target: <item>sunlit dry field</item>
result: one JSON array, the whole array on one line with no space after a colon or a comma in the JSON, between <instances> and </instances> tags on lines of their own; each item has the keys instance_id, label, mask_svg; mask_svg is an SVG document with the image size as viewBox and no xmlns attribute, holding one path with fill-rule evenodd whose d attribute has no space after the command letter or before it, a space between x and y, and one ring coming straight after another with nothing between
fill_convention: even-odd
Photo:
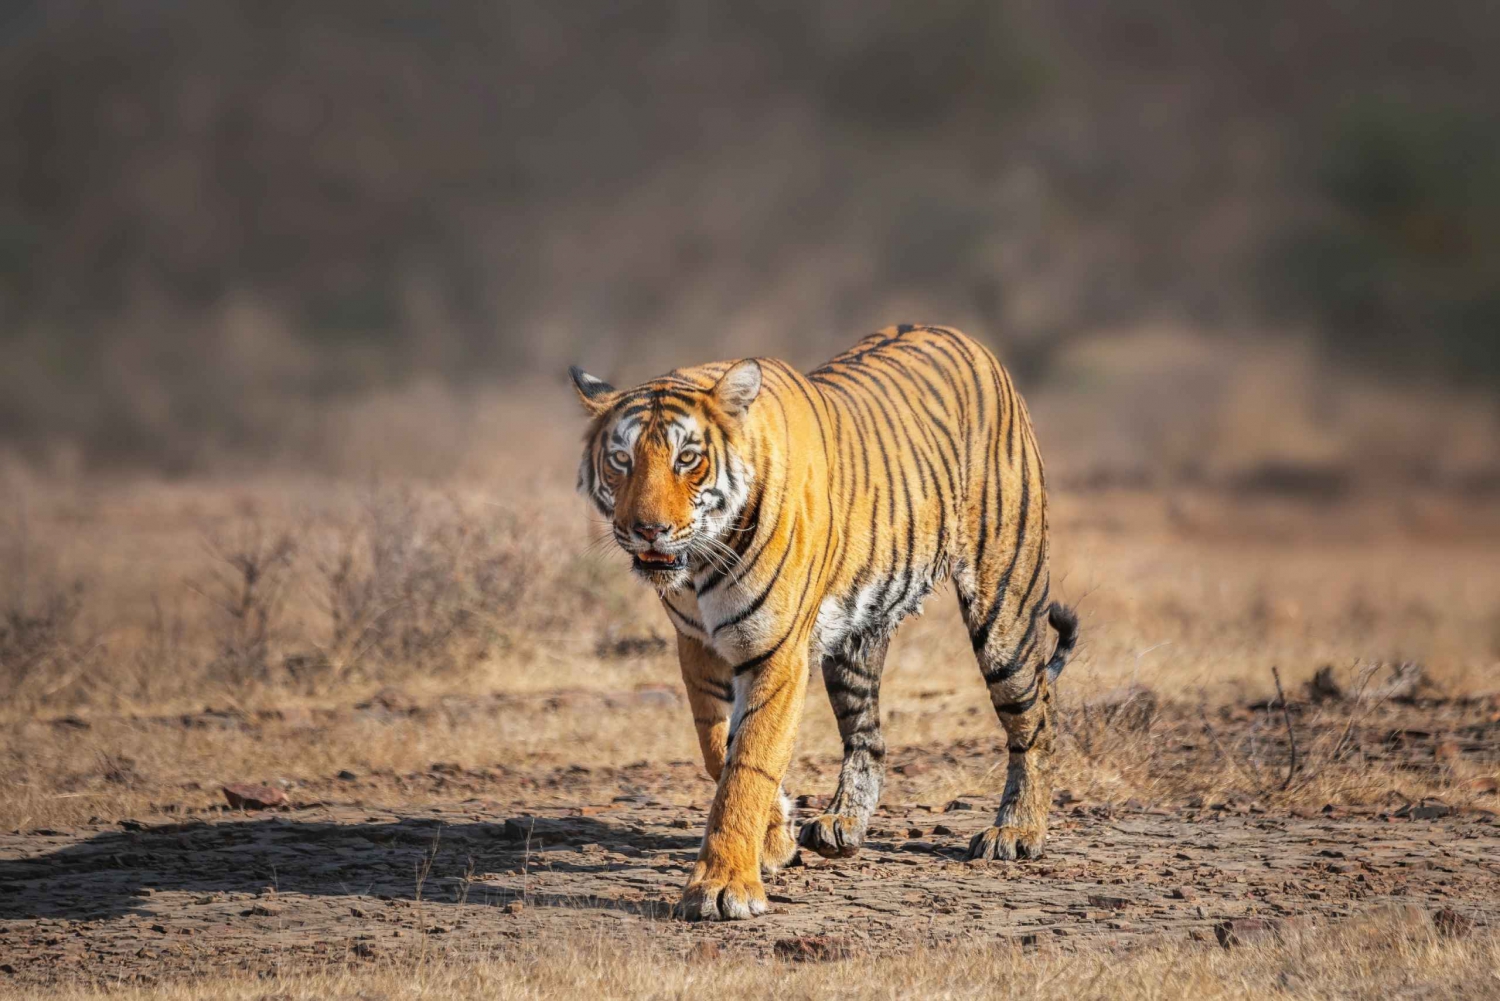
<instances>
[{"instance_id":1,"label":"sunlit dry field","mask_svg":"<svg viewBox=\"0 0 1500 1001\"><path fill-rule=\"evenodd\" d=\"M790 996L980 996L999 984L1026 996L1350 996L1404 983L1444 995L1493 996L1496 779L1500 769L1500 505L1464 442L1448 442L1425 482L1407 468L1422 443L1389 439L1397 475L1383 476L1369 441L1339 438L1315 454L1276 451L1308 433L1243 432L1234 381L1191 441L1118 433L1089 384L1084 354L1071 382L1032 401L1053 483L1054 591L1080 611L1083 643L1062 679L1063 728L1050 859L978 875L991 887L1022 880L1038 898L1016 911L986 904L984 932L960 919L973 900L960 851L1003 785L1002 743L949 589L937 592L893 644L881 699L892 768L872 863L818 863L770 888L784 904L752 930L690 929L664 917L713 789L702 775L665 618L571 490L582 423L555 386L456 406L440 426L358 411L313 432L342 443L337 464L264 464L183 479L8 468L0 536L7 616L0 628L0 804L1 966L14 988L77 996L158 989L183 996L686 996L707 990ZM812 803L833 791L840 750L834 720L815 678L787 788ZM1218 860L1172 860L1209 823L1250 833L1270 824L1264 869L1283 851L1305 869L1267 884ZM1054 915L1044 895L1050 879L1066 885L1189 886L1183 905L1060 903ZM858 894L901 871L903 851L957 881L946 899ZM1261 917L1304 922L1233 950L1220 947L1214 926ZM784 966L776 942L795 936L842 939L832 963ZM265 784L286 801L269 810L229 810L221 785ZM192 861L210 832L240 853L230 865ZM848 905L806 904L828 879L851 884ZM1445 906L1477 926L1445 935L1430 916ZM256 855L266 830L282 851L307 834L296 858ZM1409 884L1404 852L1423 856L1431 883ZM1389 851L1355 874L1363 843L1392 840ZM1123 855L1090 862L1123 825ZM350 842L337 832L378 823L390 831ZM518 844L508 819L551 834Z\"/></svg>"}]
</instances>

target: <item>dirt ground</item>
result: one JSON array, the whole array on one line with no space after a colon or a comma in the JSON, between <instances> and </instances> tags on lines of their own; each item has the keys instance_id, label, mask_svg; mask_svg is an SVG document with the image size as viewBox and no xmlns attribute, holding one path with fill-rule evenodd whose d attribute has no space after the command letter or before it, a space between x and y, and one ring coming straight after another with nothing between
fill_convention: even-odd
<instances>
[{"instance_id":1,"label":"dirt ground","mask_svg":"<svg viewBox=\"0 0 1500 1001\"><path fill-rule=\"evenodd\" d=\"M832 862L807 853L768 884L773 910L765 919L719 926L672 921L671 907L694 858L712 787L694 761L469 769L440 761L412 774L328 775L301 783L280 807L253 811L158 804L156 816L0 835L0 953L8 988L64 983L129 984L238 970L265 977L285 968L483 957L519 940L591 941L637 936L685 956L702 947L756 958L830 950L868 956L978 942L1066 949L1131 947L1177 939L1209 942L1314 927L1395 906L1451 912L1482 927L1500 923L1500 830L1492 794L1462 804L1394 799L1379 807L1284 808L1247 799L1159 804L1090 802L1060 788L1046 857L1023 863L966 862L970 834L990 823L992 797L969 793L940 806L903 802L931 771L996 758L997 742L979 740L901 749L893 758L892 782L862 853ZM1500 767L1500 705L1488 698L1380 704L1359 716L1343 742L1366 766L1425 771L1450 766L1454 755L1484 772ZM378 700L337 712L138 718L135 726L162 730L219 727L276 734L351 717L377 729L427 714L488 728L536 713L584 713L676 702L671 690L651 688L612 694L570 692L392 707ZM1244 705L1217 710L1210 740L1196 708L1152 706L1168 767L1192 769L1265 725L1266 706ZM793 783L802 817L814 815L836 767L804 756ZM1325 729L1345 729L1298 701L1294 732L1310 747Z\"/></svg>"},{"instance_id":2,"label":"dirt ground","mask_svg":"<svg viewBox=\"0 0 1500 1001\"><path fill-rule=\"evenodd\" d=\"M1259 997L1301 986L1330 997L1360 996L1418 982L1435 995L1491 996L1500 918L1500 495L1468 487L1314 489L1247 472L1165 489L1097 476L1061 455L1052 506L1054 590L1081 613L1082 643L1059 684L1059 735L1048 855L1025 863L966 863L968 837L991 821L1005 777L1001 736L951 594L938 594L895 638L880 695L889 766L883 803L859 857L828 862L808 854L769 884L773 912L757 921L702 926L671 919L714 793L700 762L665 618L597 535L573 492L576 418L569 410L530 439L476 431L474 469L442 479L370 485L297 473L194 479L11 479L15 503L0 528L0 812L0 996L259 998L701 996L708 959L718 992L757 997L993 997L1160 997L1165 976L1180 996ZM806 820L837 785L839 736L815 671L786 785ZM268 786L269 809L231 808L222 785Z\"/></svg>"}]
</instances>

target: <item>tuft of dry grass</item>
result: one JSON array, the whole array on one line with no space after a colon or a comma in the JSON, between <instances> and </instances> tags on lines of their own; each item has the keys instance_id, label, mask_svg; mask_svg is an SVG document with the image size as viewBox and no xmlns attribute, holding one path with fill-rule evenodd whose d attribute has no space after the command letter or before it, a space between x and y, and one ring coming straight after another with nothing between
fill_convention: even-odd
<instances>
[{"instance_id":1,"label":"tuft of dry grass","mask_svg":"<svg viewBox=\"0 0 1500 1001\"><path fill-rule=\"evenodd\" d=\"M707 994L748 999L979 999L1000 998L1119 999L1137 1001L1172 998L1214 999L1400 997L1489 998L1500 995L1500 937L1486 930L1460 939L1441 936L1424 913L1413 910L1386 913L1339 925L1289 930L1283 937L1226 950L1213 943L1181 941L1124 952L1116 950L1069 952L1048 945L1037 948L977 942L880 958L855 957L834 962L802 964L737 956L728 944L721 958L685 957L648 942L619 941L602 929L598 937L586 942L513 942L481 960L448 960L437 954L420 962L303 971L277 968L267 956L267 970L238 973L210 972L194 980L149 986L67 986L30 995L55 1001L174 999L217 1001L291 1001L358 998L533 999L571 997L641 999L699 998Z\"/></svg>"}]
</instances>

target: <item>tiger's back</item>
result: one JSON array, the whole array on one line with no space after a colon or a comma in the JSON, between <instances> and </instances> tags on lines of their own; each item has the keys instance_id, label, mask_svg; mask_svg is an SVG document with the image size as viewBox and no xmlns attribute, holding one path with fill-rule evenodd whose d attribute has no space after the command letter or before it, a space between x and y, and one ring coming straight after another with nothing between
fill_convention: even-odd
<instances>
[{"instance_id":1,"label":"tiger's back","mask_svg":"<svg viewBox=\"0 0 1500 1001\"><path fill-rule=\"evenodd\" d=\"M1007 736L1011 761L1007 789L994 825L970 843L974 857L1013 858L1041 853L1050 788L1045 765L1053 739L1050 684L1065 662L1077 631L1071 612L1050 603L1045 481L1029 417L1008 373L984 346L949 328L906 325L879 331L805 376L777 360L759 359L679 370L607 401L581 472L580 484L616 522L616 535L656 585L679 636L679 655L706 765L720 783L698 867L683 899L687 916L741 917L764 905L746 871L773 870L791 854L790 809L781 790L809 664L820 664L845 746L839 788L827 813L803 825L800 843L827 856L857 851L883 784L884 741L880 736L878 694L886 649L895 627L948 575L953 578L978 663ZM646 546L629 525L670 541ZM1048 624L1059 634L1055 651L1047 660ZM601 465L604 431L617 450ZM614 464L614 487L600 493ZM587 404L593 385L578 383Z\"/></svg>"}]
</instances>

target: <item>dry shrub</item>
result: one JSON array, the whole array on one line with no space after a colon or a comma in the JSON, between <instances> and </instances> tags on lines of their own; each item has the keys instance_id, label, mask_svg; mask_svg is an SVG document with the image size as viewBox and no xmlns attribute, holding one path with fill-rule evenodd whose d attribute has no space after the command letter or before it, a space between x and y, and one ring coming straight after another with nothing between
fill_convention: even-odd
<instances>
[{"instance_id":1,"label":"dry shrub","mask_svg":"<svg viewBox=\"0 0 1500 1001\"><path fill-rule=\"evenodd\" d=\"M233 687L276 681L271 659L293 570L297 546L290 532L270 532L254 517L240 525L232 542L212 545L216 566L204 584L193 587L214 606L217 655L207 668L207 676Z\"/></svg>"},{"instance_id":2,"label":"dry shrub","mask_svg":"<svg viewBox=\"0 0 1500 1001\"><path fill-rule=\"evenodd\" d=\"M321 660L335 678L389 680L409 672L449 673L490 656L507 641L507 623L527 592L531 568L541 562L541 554L527 543L514 515L475 517L450 496L423 500L408 490L372 495L357 518L332 529L331 540L317 561L318 583L328 619L327 641L321 648Z\"/></svg>"}]
</instances>

